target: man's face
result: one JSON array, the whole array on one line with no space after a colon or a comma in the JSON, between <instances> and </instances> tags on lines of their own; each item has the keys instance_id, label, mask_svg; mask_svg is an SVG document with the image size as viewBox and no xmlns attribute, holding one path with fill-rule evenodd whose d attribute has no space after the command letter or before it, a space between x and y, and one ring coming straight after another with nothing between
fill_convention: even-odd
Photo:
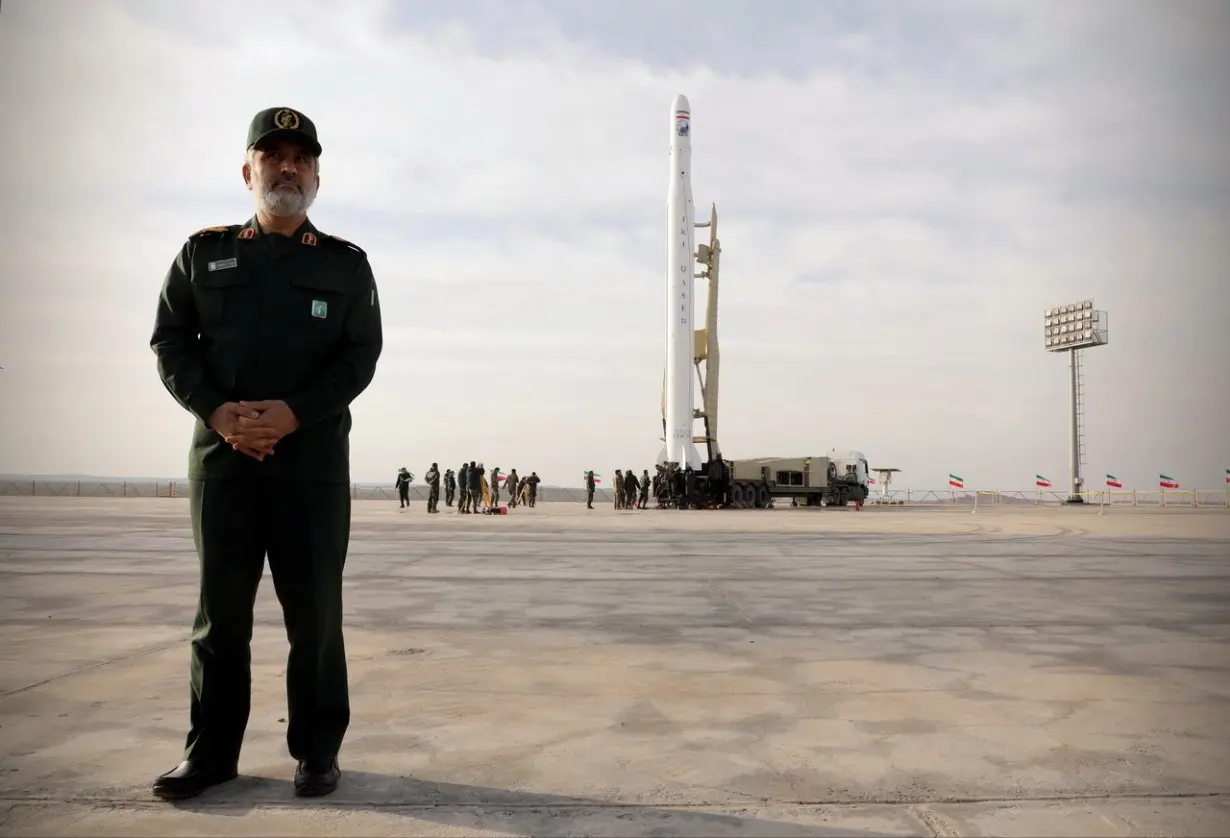
<instances>
[{"instance_id":1,"label":"man's face","mask_svg":"<svg viewBox=\"0 0 1230 838\"><path fill-rule=\"evenodd\" d=\"M253 150L243 168L245 183L255 195L259 206L274 216L287 217L305 214L315 199L319 185L318 161L306 148L297 143L285 141Z\"/></svg>"}]
</instances>

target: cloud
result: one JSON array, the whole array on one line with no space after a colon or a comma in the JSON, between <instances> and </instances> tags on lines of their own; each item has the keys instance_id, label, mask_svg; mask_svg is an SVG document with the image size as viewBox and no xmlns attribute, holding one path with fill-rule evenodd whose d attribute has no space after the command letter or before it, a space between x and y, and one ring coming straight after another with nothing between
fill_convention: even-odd
<instances>
[{"instance_id":1,"label":"cloud","mask_svg":"<svg viewBox=\"0 0 1230 838\"><path fill-rule=\"evenodd\" d=\"M728 456L810 453L851 446L904 469L901 485L940 485L953 469L978 486L1026 486L1038 470L1059 481L1067 462L1065 362L1041 348L1041 312L1049 305L1093 295L1110 314L1111 346L1086 353L1089 468L1149 487L1159 470L1217 486L1230 455L1226 433L1230 234L1230 110L1217 88L1230 69L1223 41L1230 15L1213 1L1172 7L1146 3L787 3L381 2L275 7L254 18L248 3L7 1L0 16L1 185L6 246L0 254L0 414L7 429L0 471L181 473L189 421L158 384L147 340L158 286L184 236L205 225L242 221L253 212L239 173L248 119L274 102L303 109L323 132L323 186L314 222L367 248L381 288L388 345L375 383L356 405L355 476L382 479L391 464L487 458L572 482L583 467L647 464L659 448L663 339L661 279L667 109L675 92L687 93L694 112L694 193L700 218L717 203L722 250L722 445ZM129 409L147 419L137 443Z\"/></svg>"}]
</instances>

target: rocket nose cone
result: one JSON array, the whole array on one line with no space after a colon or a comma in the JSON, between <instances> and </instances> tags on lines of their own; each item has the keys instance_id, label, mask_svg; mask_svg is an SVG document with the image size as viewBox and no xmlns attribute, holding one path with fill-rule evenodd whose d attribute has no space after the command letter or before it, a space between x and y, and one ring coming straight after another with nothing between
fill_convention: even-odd
<instances>
[{"instance_id":1,"label":"rocket nose cone","mask_svg":"<svg viewBox=\"0 0 1230 838\"><path fill-rule=\"evenodd\" d=\"M680 111L684 111L690 114L690 105L687 97L681 94L677 94L674 98L672 106L672 110L676 112Z\"/></svg>"}]
</instances>

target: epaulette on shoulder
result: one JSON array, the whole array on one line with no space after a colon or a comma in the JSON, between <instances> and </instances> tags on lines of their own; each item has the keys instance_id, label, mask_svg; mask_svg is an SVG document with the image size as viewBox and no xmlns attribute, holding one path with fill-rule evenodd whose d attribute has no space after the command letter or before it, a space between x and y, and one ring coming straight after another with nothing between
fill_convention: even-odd
<instances>
[{"instance_id":1,"label":"epaulette on shoulder","mask_svg":"<svg viewBox=\"0 0 1230 838\"><path fill-rule=\"evenodd\" d=\"M319 235L323 240L335 242L352 250L358 253L366 255L364 250L360 247L352 242L335 235L321 232Z\"/></svg>"},{"instance_id":2,"label":"epaulette on shoulder","mask_svg":"<svg viewBox=\"0 0 1230 838\"><path fill-rule=\"evenodd\" d=\"M233 229L239 225L221 225L217 226L212 226L203 228L192 234L188 239L197 239L209 237L216 237Z\"/></svg>"}]
</instances>

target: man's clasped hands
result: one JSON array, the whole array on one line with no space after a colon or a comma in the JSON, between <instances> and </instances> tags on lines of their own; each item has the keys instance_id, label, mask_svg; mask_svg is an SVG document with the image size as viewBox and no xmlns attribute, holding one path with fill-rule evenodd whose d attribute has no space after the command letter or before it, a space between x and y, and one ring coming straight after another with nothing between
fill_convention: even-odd
<instances>
[{"instance_id":1,"label":"man's clasped hands","mask_svg":"<svg viewBox=\"0 0 1230 838\"><path fill-rule=\"evenodd\" d=\"M209 426L236 450L259 461L274 453L274 446L280 439L297 429L299 422L285 402L280 400L252 401L227 402L217 408L209 418Z\"/></svg>"}]
</instances>

